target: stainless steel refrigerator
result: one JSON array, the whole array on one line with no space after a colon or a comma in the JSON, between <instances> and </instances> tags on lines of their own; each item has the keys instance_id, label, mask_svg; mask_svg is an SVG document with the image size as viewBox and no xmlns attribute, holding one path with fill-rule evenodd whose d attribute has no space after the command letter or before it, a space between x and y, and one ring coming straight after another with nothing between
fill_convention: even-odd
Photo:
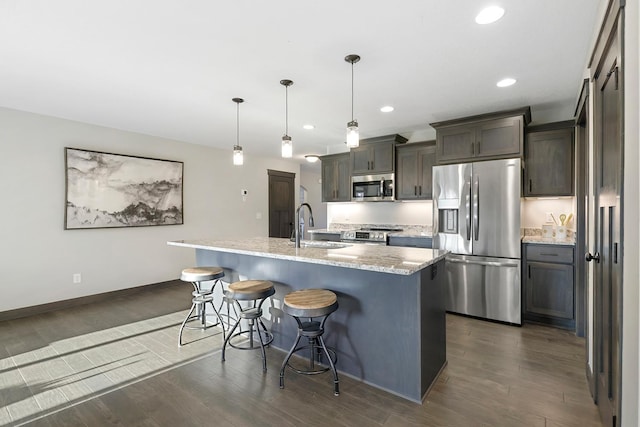
<instances>
[{"instance_id":1,"label":"stainless steel refrigerator","mask_svg":"<svg viewBox=\"0 0 640 427\"><path fill-rule=\"evenodd\" d=\"M508 159L433 167L433 247L450 251L446 258L447 294L447 310L454 312L521 325L521 246L520 223L521 159Z\"/></svg>"}]
</instances>

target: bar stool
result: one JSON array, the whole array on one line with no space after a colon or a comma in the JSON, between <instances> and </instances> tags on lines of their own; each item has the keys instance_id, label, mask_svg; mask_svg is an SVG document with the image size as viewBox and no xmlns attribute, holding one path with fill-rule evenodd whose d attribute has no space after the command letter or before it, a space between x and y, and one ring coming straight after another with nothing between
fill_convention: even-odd
<instances>
[{"instance_id":1,"label":"bar stool","mask_svg":"<svg viewBox=\"0 0 640 427\"><path fill-rule=\"evenodd\" d=\"M182 323L179 332L179 347L183 345L182 338L184 328L191 329L206 329L209 327L220 325L224 336L225 332L224 324L220 315L213 303L213 293L216 286L220 280L224 275L224 270L219 267L195 267L182 270L180 280L191 283L194 288L191 308L187 316ZM218 320L215 324L208 325L206 317L206 303L211 305ZM214 280L212 287L208 290L202 288L201 282ZM187 323L198 319L202 324L197 326L187 325Z\"/></svg>"},{"instance_id":2,"label":"bar stool","mask_svg":"<svg viewBox=\"0 0 640 427\"><path fill-rule=\"evenodd\" d=\"M332 291L321 289L305 289L288 293L284 298L283 311L293 317L298 325L297 339L281 365L280 377L280 388L284 388L284 373L287 366L297 373L307 375L316 375L331 370L334 378L334 395L339 396L339 382L335 365L337 358L335 350L326 346L323 339L324 325L329 315L338 309L337 297ZM290 359L293 354L304 349L310 349L308 369L297 369L290 364ZM316 356L318 359L324 354L330 367L315 367ZM298 343L302 337L308 338L308 344L298 347ZM309 318L302 322L301 318ZM315 318L322 318L319 320L312 320Z\"/></svg>"},{"instance_id":3,"label":"bar stool","mask_svg":"<svg viewBox=\"0 0 640 427\"><path fill-rule=\"evenodd\" d=\"M272 282L264 280L244 280L229 284L226 296L232 300L236 309L238 316L236 321L226 337L222 350L222 361L225 361L225 353L227 344L234 348L242 350L251 350L259 348L255 346L253 337L255 332L259 339L263 362L263 371L267 371L265 347L273 341L273 335L268 331L261 318L263 312L261 307L266 299L275 293L275 289ZM234 338L247 333L249 334L249 341L247 345L235 344L231 341ZM241 326L239 331L235 332L240 325L242 320L248 320L248 329L243 330ZM243 307L239 301L247 301L252 302L247 306Z\"/></svg>"}]
</instances>

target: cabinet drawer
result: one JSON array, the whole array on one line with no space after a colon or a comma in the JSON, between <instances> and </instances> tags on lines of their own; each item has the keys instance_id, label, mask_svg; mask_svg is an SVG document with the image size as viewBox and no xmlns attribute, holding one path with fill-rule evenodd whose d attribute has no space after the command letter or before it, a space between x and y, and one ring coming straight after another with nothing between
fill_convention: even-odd
<instances>
[{"instance_id":1,"label":"cabinet drawer","mask_svg":"<svg viewBox=\"0 0 640 427\"><path fill-rule=\"evenodd\" d=\"M538 261L554 263L559 263L572 264L574 259L573 248L564 246L552 245L544 245L530 244L526 246L526 257L527 261Z\"/></svg>"}]
</instances>

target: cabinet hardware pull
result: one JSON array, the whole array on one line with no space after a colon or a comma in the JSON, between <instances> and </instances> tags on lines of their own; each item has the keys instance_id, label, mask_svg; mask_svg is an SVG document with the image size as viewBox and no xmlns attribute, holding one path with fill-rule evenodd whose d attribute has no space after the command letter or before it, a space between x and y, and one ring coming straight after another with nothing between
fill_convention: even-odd
<instances>
[{"instance_id":1,"label":"cabinet hardware pull","mask_svg":"<svg viewBox=\"0 0 640 427\"><path fill-rule=\"evenodd\" d=\"M614 243L614 264L617 264L618 262L618 243Z\"/></svg>"},{"instance_id":2,"label":"cabinet hardware pull","mask_svg":"<svg viewBox=\"0 0 640 427\"><path fill-rule=\"evenodd\" d=\"M532 192L532 181L533 180L529 179L529 192Z\"/></svg>"},{"instance_id":3,"label":"cabinet hardware pull","mask_svg":"<svg viewBox=\"0 0 640 427\"><path fill-rule=\"evenodd\" d=\"M471 143L472 149L472 155L475 156L475 143L473 142Z\"/></svg>"},{"instance_id":4,"label":"cabinet hardware pull","mask_svg":"<svg viewBox=\"0 0 640 427\"><path fill-rule=\"evenodd\" d=\"M422 195L422 189L421 185L417 188L419 188L419 195Z\"/></svg>"},{"instance_id":5,"label":"cabinet hardware pull","mask_svg":"<svg viewBox=\"0 0 640 427\"><path fill-rule=\"evenodd\" d=\"M414 186L414 195L418 196L417 195L418 193L417 192L417 186Z\"/></svg>"},{"instance_id":6,"label":"cabinet hardware pull","mask_svg":"<svg viewBox=\"0 0 640 427\"><path fill-rule=\"evenodd\" d=\"M531 267L532 266L528 265L528 278L531 278Z\"/></svg>"}]
</instances>

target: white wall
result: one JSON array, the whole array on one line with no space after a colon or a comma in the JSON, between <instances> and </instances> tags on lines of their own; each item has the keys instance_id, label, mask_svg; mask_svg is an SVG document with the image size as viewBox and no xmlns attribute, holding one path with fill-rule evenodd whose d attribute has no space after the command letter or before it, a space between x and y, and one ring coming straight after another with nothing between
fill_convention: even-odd
<instances>
[{"instance_id":1,"label":"white wall","mask_svg":"<svg viewBox=\"0 0 640 427\"><path fill-rule=\"evenodd\" d=\"M523 199L521 205L521 228L540 228L545 221L547 212L551 212L559 223L559 218L562 213L566 215L573 214L573 218L568 226L568 229L575 230L575 198L571 197L566 198L550 199Z\"/></svg>"},{"instance_id":2,"label":"white wall","mask_svg":"<svg viewBox=\"0 0 640 427\"><path fill-rule=\"evenodd\" d=\"M327 224L336 223L369 224L394 224L417 225L432 225L432 201L425 201L423 202L360 202L338 203L327 203Z\"/></svg>"},{"instance_id":3,"label":"white wall","mask_svg":"<svg viewBox=\"0 0 640 427\"><path fill-rule=\"evenodd\" d=\"M49 117L0 108L0 192L2 199L0 238L2 249L0 260L0 311L18 308L175 279L182 268L194 264L193 250L166 246L168 240L203 238L207 237L268 235L268 189L267 168L296 173L296 189L299 183L299 164L281 159L257 159L246 153L244 167L231 165L231 150L222 150ZM81 230L64 230L65 176L63 147L72 147L180 161L184 161L184 225L153 227ZM82 273L82 284L72 284L73 273ZM248 189L247 201L242 200L240 189ZM256 219L256 213L262 213L262 219Z\"/></svg>"}]
</instances>

